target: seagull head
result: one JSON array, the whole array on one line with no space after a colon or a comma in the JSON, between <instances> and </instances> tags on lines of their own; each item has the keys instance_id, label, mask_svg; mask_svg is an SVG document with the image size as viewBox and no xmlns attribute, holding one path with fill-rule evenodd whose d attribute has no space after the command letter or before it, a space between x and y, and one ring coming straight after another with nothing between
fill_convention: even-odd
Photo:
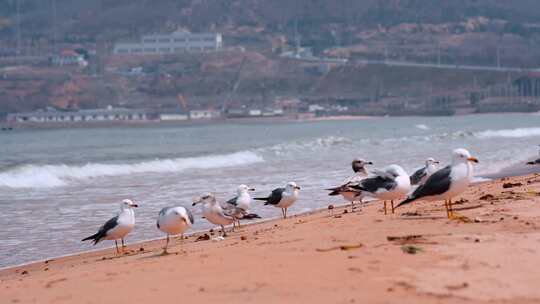
<instances>
[{"instance_id":1,"label":"seagull head","mask_svg":"<svg viewBox=\"0 0 540 304\"><path fill-rule=\"evenodd\" d=\"M359 171L364 170L364 167L367 165L372 165L374 164L370 161L365 161L367 160L357 158L352 161L352 168L355 173Z\"/></svg>"},{"instance_id":2,"label":"seagull head","mask_svg":"<svg viewBox=\"0 0 540 304\"><path fill-rule=\"evenodd\" d=\"M216 201L215 195L211 193L206 193L194 200L192 206L194 206L200 203L215 203Z\"/></svg>"},{"instance_id":3,"label":"seagull head","mask_svg":"<svg viewBox=\"0 0 540 304\"><path fill-rule=\"evenodd\" d=\"M477 163L479 162L477 158L471 156L470 152L465 149L461 148L453 151L452 160L453 163L463 163L472 162Z\"/></svg>"},{"instance_id":4,"label":"seagull head","mask_svg":"<svg viewBox=\"0 0 540 304\"><path fill-rule=\"evenodd\" d=\"M286 186L286 190L290 191L293 192L291 191L296 191L302 189L294 182L288 182Z\"/></svg>"},{"instance_id":5,"label":"seagull head","mask_svg":"<svg viewBox=\"0 0 540 304\"><path fill-rule=\"evenodd\" d=\"M243 185L239 185L237 189L237 192L239 195L243 193L246 193L250 191L255 191L255 188L248 187L247 185L241 184Z\"/></svg>"},{"instance_id":6,"label":"seagull head","mask_svg":"<svg viewBox=\"0 0 540 304\"><path fill-rule=\"evenodd\" d=\"M431 158L427 158L426 161L426 166L435 165L435 164L439 164L440 162L436 160L435 159L430 157Z\"/></svg>"},{"instance_id":7,"label":"seagull head","mask_svg":"<svg viewBox=\"0 0 540 304\"><path fill-rule=\"evenodd\" d=\"M128 199L124 199L121 205L122 209L126 209L136 207L138 207L138 204L133 201L134 200Z\"/></svg>"}]
</instances>

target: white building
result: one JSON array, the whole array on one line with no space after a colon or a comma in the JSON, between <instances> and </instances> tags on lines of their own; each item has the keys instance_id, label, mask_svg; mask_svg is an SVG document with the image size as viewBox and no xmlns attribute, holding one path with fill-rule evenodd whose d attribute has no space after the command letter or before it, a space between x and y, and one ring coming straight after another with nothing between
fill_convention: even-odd
<instances>
[{"instance_id":1,"label":"white building","mask_svg":"<svg viewBox=\"0 0 540 304\"><path fill-rule=\"evenodd\" d=\"M212 110L191 110L189 115L190 119L194 120L201 119L215 119L221 117L221 113L220 111Z\"/></svg>"},{"instance_id":2,"label":"white building","mask_svg":"<svg viewBox=\"0 0 540 304\"><path fill-rule=\"evenodd\" d=\"M223 47L222 35L219 33L193 33L176 31L170 34L163 34L147 35L143 36L140 42L128 43L116 43L114 47L114 54L120 54L146 55L151 54L167 54L187 52L206 52L217 51Z\"/></svg>"},{"instance_id":3,"label":"white building","mask_svg":"<svg viewBox=\"0 0 540 304\"><path fill-rule=\"evenodd\" d=\"M189 119L189 117L187 113L160 113L159 116L160 121L184 121Z\"/></svg>"},{"instance_id":4,"label":"white building","mask_svg":"<svg viewBox=\"0 0 540 304\"><path fill-rule=\"evenodd\" d=\"M12 122L23 123L29 122L38 123L76 122L123 121L144 121L148 120L148 114L143 110L135 110L120 108L114 108L110 107L106 109L93 109L73 111L62 111L52 110L20 113L8 114L7 120Z\"/></svg>"}]
</instances>

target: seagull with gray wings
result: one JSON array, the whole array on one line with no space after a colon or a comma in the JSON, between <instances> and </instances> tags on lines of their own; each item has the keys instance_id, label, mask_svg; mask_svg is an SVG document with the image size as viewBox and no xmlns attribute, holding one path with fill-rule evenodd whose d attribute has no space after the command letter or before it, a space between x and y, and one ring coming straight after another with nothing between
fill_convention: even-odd
<instances>
[{"instance_id":1,"label":"seagull with gray wings","mask_svg":"<svg viewBox=\"0 0 540 304\"><path fill-rule=\"evenodd\" d=\"M163 248L164 250L162 254L168 254L167 250L170 240L169 236L181 234L182 243L184 238L183 234L193 226L194 222L194 218L191 212L186 208L182 206L177 207L166 207L161 210L158 215L157 223L156 224L157 228L167 234L165 247Z\"/></svg>"},{"instance_id":2,"label":"seagull with gray wings","mask_svg":"<svg viewBox=\"0 0 540 304\"><path fill-rule=\"evenodd\" d=\"M92 240L94 245L98 243L102 240L114 240L115 242L117 254L119 253L118 242L116 242L120 239L122 243L122 248L125 247L124 239L133 229L135 225L135 217L133 208L138 206L136 203L129 199L124 199L120 206L121 210L116 216L110 219L102 226L100 228L97 233L83 239L82 241Z\"/></svg>"},{"instance_id":3,"label":"seagull with gray wings","mask_svg":"<svg viewBox=\"0 0 540 304\"><path fill-rule=\"evenodd\" d=\"M438 170L439 161L436 161L436 160L432 158L428 158L425 162L425 166L416 170L410 177L411 186L412 185L420 185L424 184L427 179L434 173Z\"/></svg>"},{"instance_id":4,"label":"seagull with gray wings","mask_svg":"<svg viewBox=\"0 0 540 304\"><path fill-rule=\"evenodd\" d=\"M396 206L396 208L413 202L417 200L426 200L430 201L441 200L445 200L445 206L448 218L451 218L453 214L452 203L452 198L460 194L466 190L473 177L473 167L472 163L478 163L478 159L471 156L470 152L465 149L455 149L452 154L452 161L450 165L436 172L428 178L424 184L419 187L405 200Z\"/></svg>"},{"instance_id":5,"label":"seagull with gray wings","mask_svg":"<svg viewBox=\"0 0 540 304\"><path fill-rule=\"evenodd\" d=\"M242 184L238 186L237 191L237 195L229 200L224 204L223 209L233 215L237 220L233 223L233 227L236 222L240 228L240 219L246 220L260 218L260 216L253 213L248 213L251 205L252 198L249 192L255 191L255 189Z\"/></svg>"},{"instance_id":6,"label":"seagull with gray wings","mask_svg":"<svg viewBox=\"0 0 540 304\"><path fill-rule=\"evenodd\" d=\"M375 198L384 201L384 213L387 214L387 201L391 200L392 213L394 213L394 200L400 199L406 197L411 188L409 176L401 166L395 164L386 167L381 170L375 170L372 176L364 179L357 184L350 186L351 190L356 191L359 195L363 195Z\"/></svg>"},{"instance_id":7,"label":"seagull with gray wings","mask_svg":"<svg viewBox=\"0 0 540 304\"><path fill-rule=\"evenodd\" d=\"M273 190L269 196L265 197L253 198L256 200L264 201L264 205L271 205L281 209L284 220L287 216L287 210L291 205L295 203L298 198L299 194L300 187L294 182L290 182L283 188L277 188Z\"/></svg>"},{"instance_id":8,"label":"seagull with gray wings","mask_svg":"<svg viewBox=\"0 0 540 304\"><path fill-rule=\"evenodd\" d=\"M328 196L335 196L340 195L346 200L351 202L351 206L353 210L355 201L359 201L361 203L363 198L363 194L350 188L351 186L359 183L360 181L368 176L366 165L373 165L372 162L361 159L354 159L352 162L352 168L355 174L349 178L340 186L333 188L325 189L331 191Z\"/></svg>"}]
</instances>

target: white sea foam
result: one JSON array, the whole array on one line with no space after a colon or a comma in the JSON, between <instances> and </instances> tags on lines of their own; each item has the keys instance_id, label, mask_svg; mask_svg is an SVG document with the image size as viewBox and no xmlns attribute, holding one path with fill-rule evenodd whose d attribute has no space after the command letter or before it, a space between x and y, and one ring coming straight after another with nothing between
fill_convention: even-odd
<instances>
[{"instance_id":1,"label":"white sea foam","mask_svg":"<svg viewBox=\"0 0 540 304\"><path fill-rule=\"evenodd\" d=\"M0 186L15 188L47 188L67 185L71 181L82 180L106 176L117 176L141 173L155 173L178 172L189 169L202 169L232 167L262 162L265 160L256 153L249 151L243 151L230 154L183 158L155 160L129 164L114 164L92 163L84 165L26 165L17 167L0 173Z\"/></svg>"},{"instance_id":2,"label":"white sea foam","mask_svg":"<svg viewBox=\"0 0 540 304\"><path fill-rule=\"evenodd\" d=\"M540 128L530 127L532 128L522 128L510 129L492 130L488 130L476 133L475 135L480 138L498 138L496 137L505 138L512 138L535 137L540 137Z\"/></svg>"},{"instance_id":3,"label":"white sea foam","mask_svg":"<svg viewBox=\"0 0 540 304\"><path fill-rule=\"evenodd\" d=\"M427 125L423 124L418 124L414 126L417 128L423 130L428 130L430 129Z\"/></svg>"}]
</instances>

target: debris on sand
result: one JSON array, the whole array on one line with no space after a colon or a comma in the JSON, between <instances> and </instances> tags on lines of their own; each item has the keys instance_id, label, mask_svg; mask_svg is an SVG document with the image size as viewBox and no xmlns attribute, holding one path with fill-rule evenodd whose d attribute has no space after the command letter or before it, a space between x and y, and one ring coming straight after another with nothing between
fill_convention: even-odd
<instances>
[{"instance_id":1,"label":"debris on sand","mask_svg":"<svg viewBox=\"0 0 540 304\"><path fill-rule=\"evenodd\" d=\"M401 249L404 253L411 254L415 254L423 251L422 248L416 246L410 245L403 245L401 248Z\"/></svg>"},{"instance_id":2,"label":"debris on sand","mask_svg":"<svg viewBox=\"0 0 540 304\"><path fill-rule=\"evenodd\" d=\"M482 196L478 199L481 200L493 200L496 198L491 194L487 194Z\"/></svg>"},{"instance_id":3,"label":"debris on sand","mask_svg":"<svg viewBox=\"0 0 540 304\"><path fill-rule=\"evenodd\" d=\"M522 186L523 184L519 182L515 183L507 182L509 183L504 183L503 186L504 189L516 187Z\"/></svg>"},{"instance_id":4,"label":"debris on sand","mask_svg":"<svg viewBox=\"0 0 540 304\"><path fill-rule=\"evenodd\" d=\"M209 235L205 233L204 235L200 235L195 241L195 242L204 241L210 240L210 235Z\"/></svg>"},{"instance_id":5,"label":"debris on sand","mask_svg":"<svg viewBox=\"0 0 540 304\"><path fill-rule=\"evenodd\" d=\"M358 249L364 246L360 243L356 244L353 244L336 246L328 248L317 248L316 251L321 252L327 252L337 250L347 251L349 250Z\"/></svg>"}]
</instances>

